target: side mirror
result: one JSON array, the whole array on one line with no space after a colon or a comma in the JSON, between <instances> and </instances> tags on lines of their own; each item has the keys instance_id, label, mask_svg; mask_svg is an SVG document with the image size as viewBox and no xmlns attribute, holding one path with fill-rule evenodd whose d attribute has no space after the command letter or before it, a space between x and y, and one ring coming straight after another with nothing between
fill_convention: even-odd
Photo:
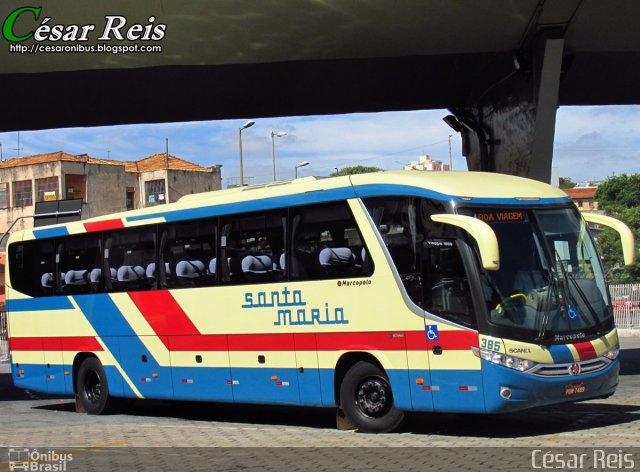
<instances>
[{"instance_id":1,"label":"side mirror","mask_svg":"<svg viewBox=\"0 0 640 472\"><path fill-rule=\"evenodd\" d=\"M473 217L451 214L436 214L431 216L431 220L441 223L456 226L464 230L474 238L479 248L481 261L483 268L487 270L498 270L500 266L499 247L495 233L487 223Z\"/></svg>"},{"instance_id":2,"label":"side mirror","mask_svg":"<svg viewBox=\"0 0 640 472\"><path fill-rule=\"evenodd\" d=\"M587 222L604 225L614 230L619 233L621 240L625 265L629 266L634 264L636 259L634 235L628 226L622 222L614 218L603 215L591 213L583 213L582 215L585 221Z\"/></svg>"}]
</instances>

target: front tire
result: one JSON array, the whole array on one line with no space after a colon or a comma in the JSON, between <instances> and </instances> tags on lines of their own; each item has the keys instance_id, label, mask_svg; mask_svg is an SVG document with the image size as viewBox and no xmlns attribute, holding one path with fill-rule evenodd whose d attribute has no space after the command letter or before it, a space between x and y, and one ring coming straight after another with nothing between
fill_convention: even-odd
<instances>
[{"instance_id":1,"label":"front tire","mask_svg":"<svg viewBox=\"0 0 640 472\"><path fill-rule=\"evenodd\" d=\"M341 407L346 417L360 432L371 433L381 433L390 432L399 427L404 418L404 413L395 407L390 382L382 369L368 362L360 361L352 366L347 372L341 385L340 392Z\"/></svg>"},{"instance_id":2,"label":"front tire","mask_svg":"<svg viewBox=\"0 0 640 472\"><path fill-rule=\"evenodd\" d=\"M109 413L112 409L114 401L111 397L110 399L107 378L103 366L97 358L93 357L89 357L82 362L78 372L76 385L78 398L85 412L92 415L97 415Z\"/></svg>"}]
</instances>

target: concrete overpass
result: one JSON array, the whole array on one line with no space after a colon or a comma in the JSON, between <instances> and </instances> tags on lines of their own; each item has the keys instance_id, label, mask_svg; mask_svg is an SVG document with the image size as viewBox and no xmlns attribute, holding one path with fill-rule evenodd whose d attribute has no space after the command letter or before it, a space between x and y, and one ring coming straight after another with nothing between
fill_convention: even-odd
<instances>
[{"instance_id":1,"label":"concrete overpass","mask_svg":"<svg viewBox=\"0 0 640 472\"><path fill-rule=\"evenodd\" d=\"M89 3L61 0L27 8L24 1L6 1L0 7L3 35L0 39L0 88L2 95L1 131L118 124L445 108L452 112L447 122L461 134L469 168L549 179L556 109L560 105L640 104L640 35L637 31L640 3L635 0L230 0L170 0L96 0ZM90 46L160 45L162 53L20 53L18 47L74 45ZM95 25L86 30L85 42L69 26L76 24L80 33L83 25ZM119 15L127 22L119 30L124 39L106 27L120 25ZM55 41L54 24L70 39Z\"/></svg>"}]
</instances>

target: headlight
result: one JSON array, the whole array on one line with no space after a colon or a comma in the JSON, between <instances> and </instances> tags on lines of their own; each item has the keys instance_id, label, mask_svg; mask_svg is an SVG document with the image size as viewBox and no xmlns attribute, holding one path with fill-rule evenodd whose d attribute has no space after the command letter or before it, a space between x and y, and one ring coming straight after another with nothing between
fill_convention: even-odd
<instances>
[{"instance_id":1,"label":"headlight","mask_svg":"<svg viewBox=\"0 0 640 472\"><path fill-rule=\"evenodd\" d=\"M605 357L611 360L615 360L618 356L620 351L619 347L615 347L604 354L604 358Z\"/></svg>"},{"instance_id":2,"label":"headlight","mask_svg":"<svg viewBox=\"0 0 640 472\"><path fill-rule=\"evenodd\" d=\"M478 357L492 363L523 372L529 370L533 367L538 364L532 361L511 356L508 356L504 354L475 347L472 347L472 352Z\"/></svg>"}]
</instances>

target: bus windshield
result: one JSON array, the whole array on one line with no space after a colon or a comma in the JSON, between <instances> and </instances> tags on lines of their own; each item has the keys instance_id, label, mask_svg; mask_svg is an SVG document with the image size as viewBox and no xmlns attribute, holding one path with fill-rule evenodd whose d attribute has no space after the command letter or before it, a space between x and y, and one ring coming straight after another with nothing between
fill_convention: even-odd
<instances>
[{"instance_id":1,"label":"bus windshield","mask_svg":"<svg viewBox=\"0 0 640 472\"><path fill-rule=\"evenodd\" d=\"M541 342L559 342L576 341L599 335L606 330L612 328L612 312L601 263L590 234L575 208L495 208L459 208L458 213L478 218L489 224L497 236L500 253L500 269L496 271L483 271L481 275L482 290L487 308L489 330L503 334L511 328L512 334L508 337Z\"/></svg>"}]
</instances>

